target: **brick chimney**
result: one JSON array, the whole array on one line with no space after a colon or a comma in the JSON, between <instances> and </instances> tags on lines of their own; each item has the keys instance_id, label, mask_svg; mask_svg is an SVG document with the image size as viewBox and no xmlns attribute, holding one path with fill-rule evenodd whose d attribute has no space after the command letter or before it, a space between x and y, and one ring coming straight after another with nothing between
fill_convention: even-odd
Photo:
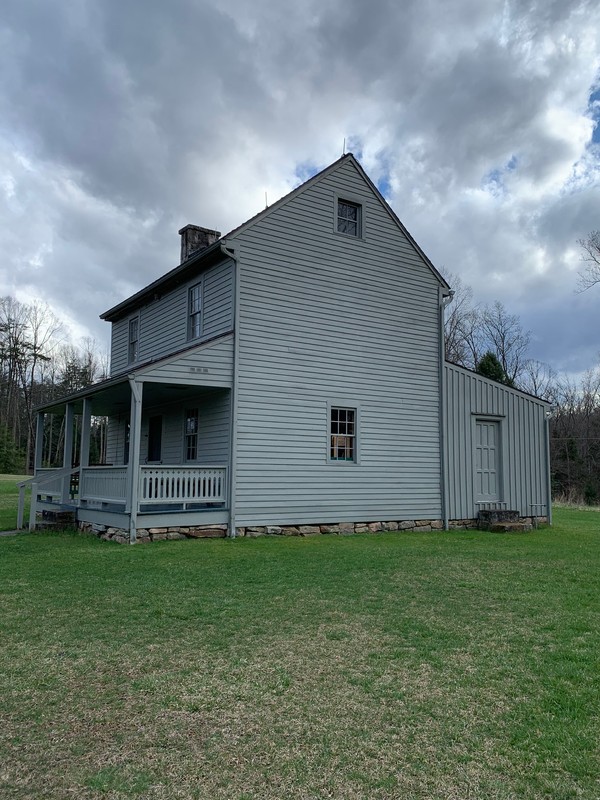
<instances>
[{"instance_id":1,"label":"brick chimney","mask_svg":"<svg viewBox=\"0 0 600 800\"><path fill-rule=\"evenodd\" d=\"M190 256L199 251L207 248L219 239L221 235L219 231L208 229L194 225L189 224L178 231L181 237L181 263L187 260Z\"/></svg>"}]
</instances>

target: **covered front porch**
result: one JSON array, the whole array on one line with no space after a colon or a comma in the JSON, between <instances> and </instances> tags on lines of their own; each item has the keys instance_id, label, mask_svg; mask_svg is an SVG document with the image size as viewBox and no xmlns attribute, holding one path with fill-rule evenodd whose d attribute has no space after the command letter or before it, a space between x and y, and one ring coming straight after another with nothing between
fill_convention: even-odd
<instances>
[{"instance_id":1,"label":"covered front porch","mask_svg":"<svg viewBox=\"0 0 600 800\"><path fill-rule=\"evenodd\" d=\"M143 539L149 530L181 531L226 530L229 522L231 415L231 387L206 385L195 375L189 380L156 376L150 372L105 381L38 410L34 476L21 484L18 526L23 527L24 490L31 485L31 507L28 528L33 529L52 514L72 512L79 527L98 531L115 530L133 544L141 531ZM49 465L44 457L49 417L63 416L62 464ZM104 452L92 454L90 446L92 427L99 417L107 419Z\"/></svg>"}]
</instances>

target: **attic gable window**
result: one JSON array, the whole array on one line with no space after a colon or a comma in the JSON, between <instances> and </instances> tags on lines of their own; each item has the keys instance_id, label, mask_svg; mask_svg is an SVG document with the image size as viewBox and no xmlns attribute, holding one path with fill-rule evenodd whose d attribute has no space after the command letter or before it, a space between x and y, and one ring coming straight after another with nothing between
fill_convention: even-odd
<instances>
[{"instance_id":1,"label":"attic gable window","mask_svg":"<svg viewBox=\"0 0 600 800\"><path fill-rule=\"evenodd\" d=\"M128 363L132 363L138 360L139 338L139 317L130 319L129 324L128 355Z\"/></svg>"},{"instance_id":2,"label":"attic gable window","mask_svg":"<svg viewBox=\"0 0 600 800\"><path fill-rule=\"evenodd\" d=\"M337 232L356 237L361 237L361 205L345 200L337 199Z\"/></svg>"},{"instance_id":3,"label":"attic gable window","mask_svg":"<svg viewBox=\"0 0 600 800\"><path fill-rule=\"evenodd\" d=\"M189 337L191 339L199 338L202 333L202 295L201 284L196 284L189 289Z\"/></svg>"}]
</instances>

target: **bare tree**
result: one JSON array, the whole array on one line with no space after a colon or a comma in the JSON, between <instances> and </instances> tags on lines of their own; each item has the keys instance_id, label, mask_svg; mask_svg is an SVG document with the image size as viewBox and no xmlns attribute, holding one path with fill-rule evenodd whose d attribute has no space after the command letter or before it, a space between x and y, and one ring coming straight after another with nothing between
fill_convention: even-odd
<instances>
[{"instance_id":1,"label":"bare tree","mask_svg":"<svg viewBox=\"0 0 600 800\"><path fill-rule=\"evenodd\" d=\"M585 238L577 241L583 251L581 258L585 265L579 272L578 283L578 291L581 292L586 290L599 283L600 283L600 230L594 230Z\"/></svg>"},{"instance_id":2,"label":"bare tree","mask_svg":"<svg viewBox=\"0 0 600 800\"><path fill-rule=\"evenodd\" d=\"M497 301L491 306L486 306L481 313L481 325L483 336L488 345L486 349L492 350L497 356L510 383L516 386L520 386L520 379L526 360L531 334L523 329L518 315L509 314L502 303Z\"/></svg>"},{"instance_id":3,"label":"bare tree","mask_svg":"<svg viewBox=\"0 0 600 800\"><path fill-rule=\"evenodd\" d=\"M452 299L446 308L444 322L445 344L446 359L453 363L473 369L482 353L480 338L479 309L473 305L473 291L471 287L463 282L459 275L447 271L443 271L444 276L454 292Z\"/></svg>"},{"instance_id":4,"label":"bare tree","mask_svg":"<svg viewBox=\"0 0 600 800\"><path fill-rule=\"evenodd\" d=\"M525 367L530 339L530 333L524 330L518 316L509 314L503 304L497 301L492 305L483 306L473 305L473 292L470 286L463 283L460 277L445 271L444 276L455 292L453 299L446 309L445 318L446 360L471 369L476 369L484 355L491 352L498 358L509 384L519 386L521 377Z\"/></svg>"},{"instance_id":5,"label":"bare tree","mask_svg":"<svg viewBox=\"0 0 600 800\"><path fill-rule=\"evenodd\" d=\"M551 366L546 363L532 359L528 359L524 364L520 380L520 388L531 394L554 403L557 395L557 384L558 376L555 370Z\"/></svg>"}]
</instances>

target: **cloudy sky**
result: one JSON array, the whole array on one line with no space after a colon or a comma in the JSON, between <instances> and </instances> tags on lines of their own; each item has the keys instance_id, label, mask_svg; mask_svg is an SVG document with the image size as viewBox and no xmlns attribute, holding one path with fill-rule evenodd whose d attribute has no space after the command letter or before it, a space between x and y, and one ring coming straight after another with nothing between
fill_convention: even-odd
<instances>
[{"instance_id":1,"label":"cloudy sky","mask_svg":"<svg viewBox=\"0 0 600 800\"><path fill-rule=\"evenodd\" d=\"M341 155L344 139L434 263L472 286L478 302L502 301L533 333L531 356L573 373L597 363L600 350L600 286L581 295L575 292L581 251L576 241L600 226L600 68L600 3L586 0L276 0L2 0L0 26L0 294L46 301L77 336L91 335L106 348L109 328L97 315L178 263L178 229L189 221L226 232L264 207L265 190L271 202Z\"/></svg>"}]
</instances>

